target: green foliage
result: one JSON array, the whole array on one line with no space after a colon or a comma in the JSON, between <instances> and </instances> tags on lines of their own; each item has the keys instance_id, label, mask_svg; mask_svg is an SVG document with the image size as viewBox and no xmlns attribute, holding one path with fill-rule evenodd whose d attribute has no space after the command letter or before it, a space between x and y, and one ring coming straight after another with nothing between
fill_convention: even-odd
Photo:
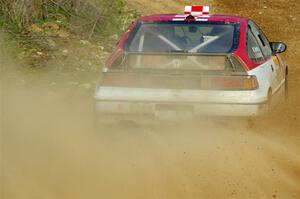
<instances>
[{"instance_id":1,"label":"green foliage","mask_svg":"<svg viewBox=\"0 0 300 199\"><path fill-rule=\"evenodd\" d=\"M127 8L123 0L88 0L79 2L81 8L76 10L77 17L73 17L74 31L80 34L82 34L89 38L96 37L100 37L105 38L112 35L117 34L124 32L129 25L136 17L141 16L135 11Z\"/></svg>"},{"instance_id":2,"label":"green foliage","mask_svg":"<svg viewBox=\"0 0 300 199\"><path fill-rule=\"evenodd\" d=\"M41 61L47 61L51 57L51 52L56 52L60 42L67 41L72 37L87 40L99 40L106 49L112 48L119 38L120 35L124 32L134 19L141 15L134 10L129 9L124 2L124 0L0 0L0 26L11 33L15 39L21 43L25 50L19 57L26 58L33 58L33 65L39 65Z\"/></svg>"},{"instance_id":3,"label":"green foliage","mask_svg":"<svg viewBox=\"0 0 300 199\"><path fill-rule=\"evenodd\" d=\"M59 21L76 33L89 38L96 37L105 37L112 34L118 34L126 29L133 19L140 15L135 11L127 8L123 0L0 0L0 25L5 26L10 29L13 33L20 34L33 24L42 24L51 21ZM62 21L57 19L57 15L64 16Z\"/></svg>"}]
</instances>

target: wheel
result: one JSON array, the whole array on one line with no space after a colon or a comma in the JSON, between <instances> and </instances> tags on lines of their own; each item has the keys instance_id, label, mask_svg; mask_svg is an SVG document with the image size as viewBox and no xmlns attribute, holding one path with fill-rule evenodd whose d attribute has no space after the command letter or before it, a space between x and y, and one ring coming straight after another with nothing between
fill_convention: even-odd
<instances>
[{"instance_id":1,"label":"wheel","mask_svg":"<svg viewBox=\"0 0 300 199\"><path fill-rule=\"evenodd\" d=\"M117 124L116 123L115 121L110 121L106 120L106 118L102 115L99 113L95 112L94 117L94 121L96 132L105 132L108 130L106 129L110 129Z\"/></svg>"},{"instance_id":2,"label":"wheel","mask_svg":"<svg viewBox=\"0 0 300 199\"><path fill-rule=\"evenodd\" d=\"M284 84L285 90L284 92L285 96L286 101L288 98L288 89L289 91L288 86L288 75L286 71L285 80L285 86Z\"/></svg>"},{"instance_id":3,"label":"wheel","mask_svg":"<svg viewBox=\"0 0 300 199\"><path fill-rule=\"evenodd\" d=\"M261 125L264 124L268 123L268 121L272 118L273 110L274 106L273 108L272 92L271 88L270 88L267 95L267 101L265 105L265 110L264 114L258 117L257 117L260 121Z\"/></svg>"},{"instance_id":4,"label":"wheel","mask_svg":"<svg viewBox=\"0 0 300 199\"><path fill-rule=\"evenodd\" d=\"M265 116L269 116L272 111L272 92L271 87L268 91L267 98L267 100L265 112Z\"/></svg>"}]
</instances>

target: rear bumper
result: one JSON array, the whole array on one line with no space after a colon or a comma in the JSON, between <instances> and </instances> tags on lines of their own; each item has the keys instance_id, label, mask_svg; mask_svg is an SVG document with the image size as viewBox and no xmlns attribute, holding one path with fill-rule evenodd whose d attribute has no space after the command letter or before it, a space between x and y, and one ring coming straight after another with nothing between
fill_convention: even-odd
<instances>
[{"instance_id":1,"label":"rear bumper","mask_svg":"<svg viewBox=\"0 0 300 199\"><path fill-rule=\"evenodd\" d=\"M179 118L183 117L206 116L257 116L262 115L266 113L267 107L266 103L249 104L211 103L191 103L177 104L173 103L143 102L134 102L112 101L105 101L97 100L95 106L96 112L104 116L107 115L108 117L112 116L118 118L137 118L146 116L151 118L170 117Z\"/></svg>"}]
</instances>

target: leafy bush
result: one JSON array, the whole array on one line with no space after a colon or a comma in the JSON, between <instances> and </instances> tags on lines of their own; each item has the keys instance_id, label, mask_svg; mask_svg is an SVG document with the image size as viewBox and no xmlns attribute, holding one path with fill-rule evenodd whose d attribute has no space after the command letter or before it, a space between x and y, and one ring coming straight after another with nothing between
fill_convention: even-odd
<instances>
[{"instance_id":1,"label":"leafy bush","mask_svg":"<svg viewBox=\"0 0 300 199\"><path fill-rule=\"evenodd\" d=\"M49 21L58 21L61 23L67 24L70 29L76 33L90 37L97 36L96 32L103 36L119 33L125 29L131 21L139 15L139 14L134 11L127 8L122 0L43 0L0 0L0 25L8 27L13 33L24 33L24 31L33 24L40 24Z\"/></svg>"},{"instance_id":2,"label":"leafy bush","mask_svg":"<svg viewBox=\"0 0 300 199\"><path fill-rule=\"evenodd\" d=\"M20 58L30 58L33 65L41 65L43 62L47 62L64 42L68 42L71 38L80 39L101 41L101 44L111 49L118 39L122 32L124 32L132 21L140 15L137 12L128 8L123 0L0 0L0 27L3 27L13 35L13 39L20 42L24 49L18 56Z\"/></svg>"}]
</instances>

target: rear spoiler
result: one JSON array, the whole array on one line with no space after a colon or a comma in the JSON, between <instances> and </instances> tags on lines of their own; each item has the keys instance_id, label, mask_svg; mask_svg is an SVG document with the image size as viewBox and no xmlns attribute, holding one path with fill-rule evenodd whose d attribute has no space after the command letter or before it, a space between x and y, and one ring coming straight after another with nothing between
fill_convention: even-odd
<instances>
[{"instance_id":1,"label":"rear spoiler","mask_svg":"<svg viewBox=\"0 0 300 199\"><path fill-rule=\"evenodd\" d=\"M177 55L194 56L223 56L230 57L234 54L232 53L196 53L180 51L161 52L132 52L124 51L124 55Z\"/></svg>"},{"instance_id":2,"label":"rear spoiler","mask_svg":"<svg viewBox=\"0 0 300 199\"><path fill-rule=\"evenodd\" d=\"M103 72L108 72L110 69L119 71L123 70L127 67L128 63L127 62L130 58L132 56L137 57L134 59L138 60L134 63L137 65L140 65L143 56L164 56L164 55L168 56L172 61L172 56L174 56L174 61L178 60L175 56L185 56L189 59L190 56L192 61L203 56L208 58L208 65L210 65L210 56L212 61L214 58L212 57L224 57L229 64L227 65L232 68L232 72L244 72L246 71L242 63L231 53L190 53L178 51L166 52L129 52L123 51L123 52L112 64L109 68L105 67L103 68ZM150 58L150 64L152 64L153 63ZM197 64L197 60L195 63ZM136 69L139 68L138 66ZM195 59L192 58L195 57ZM203 69L206 70L208 69Z\"/></svg>"}]
</instances>

